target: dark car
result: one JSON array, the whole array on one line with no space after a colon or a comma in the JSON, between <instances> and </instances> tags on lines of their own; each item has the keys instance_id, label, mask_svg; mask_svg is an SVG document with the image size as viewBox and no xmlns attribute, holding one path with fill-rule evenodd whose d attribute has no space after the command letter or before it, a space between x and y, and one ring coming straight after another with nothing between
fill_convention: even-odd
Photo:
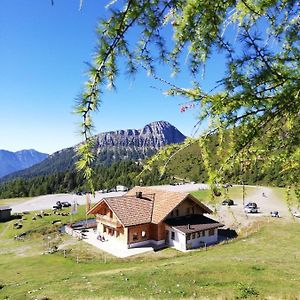
<instances>
[{"instance_id":1,"label":"dark car","mask_svg":"<svg viewBox=\"0 0 300 300\"><path fill-rule=\"evenodd\" d=\"M234 201L231 199L225 199L222 203L222 205L226 205L230 206L234 205Z\"/></svg>"},{"instance_id":2,"label":"dark car","mask_svg":"<svg viewBox=\"0 0 300 300\"><path fill-rule=\"evenodd\" d=\"M70 207L71 205L72 204L66 201L63 202L61 202L61 206L64 207Z\"/></svg>"}]
</instances>

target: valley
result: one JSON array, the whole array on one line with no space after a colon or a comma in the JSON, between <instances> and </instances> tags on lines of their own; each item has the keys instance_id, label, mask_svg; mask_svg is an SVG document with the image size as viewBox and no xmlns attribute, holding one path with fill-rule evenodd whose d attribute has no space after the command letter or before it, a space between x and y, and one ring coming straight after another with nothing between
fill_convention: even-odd
<instances>
[{"instance_id":1,"label":"valley","mask_svg":"<svg viewBox=\"0 0 300 300\"><path fill-rule=\"evenodd\" d=\"M280 210L281 218L271 218L268 211L271 207L277 209L286 207L284 199L277 198L279 194L276 189L260 187L246 187L246 201L256 200L262 210L261 214L246 216L251 221L243 224L238 219L230 224L233 215L239 216L237 209L242 204L242 187L232 187L228 196L236 201L237 207L225 207L220 204L221 199L215 204L216 210L214 217L218 216L238 231L238 237L210 247L182 253L172 249L168 249L142 254L125 259L118 259L90 245L66 235L57 234L57 225L51 225L51 221L57 219L55 215L31 221L32 211L24 222L24 230L33 230L22 240L13 240L17 232L13 227L13 221L0 223L1 240L0 263L1 274L0 281L0 297L4 299L41 299L46 296L50 299L135 299L148 298L163 299L178 298L215 299L254 298L287 299L299 297L299 285L300 271L298 267L300 256L298 231L300 224L298 219L286 214L286 210ZM73 217L73 221L85 219L85 206L81 205ZM210 206L207 198L207 190L202 189L192 193ZM58 246L58 251L51 254L45 254L49 246ZM71 216L61 217L62 222L68 222ZM262 190L266 192L267 198L262 198ZM262 202L271 202L267 206Z\"/></svg>"}]
</instances>

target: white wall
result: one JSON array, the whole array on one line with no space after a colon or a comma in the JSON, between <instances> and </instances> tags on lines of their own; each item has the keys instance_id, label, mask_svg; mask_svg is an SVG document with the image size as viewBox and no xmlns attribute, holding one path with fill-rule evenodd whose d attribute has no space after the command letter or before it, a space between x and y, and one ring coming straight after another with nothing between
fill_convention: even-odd
<instances>
[{"instance_id":1,"label":"white wall","mask_svg":"<svg viewBox=\"0 0 300 300\"><path fill-rule=\"evenodd\" d=\"M206 245L212 244L216 242L217 242L218 238L218 228L214 229L214 235L209 236L208 234L208 230L205 231L205 236L199 237L200 238L191 239L187 241L187 249L199 248L200 246L204 246L201 244L203 244L202 242L206 243Z\"/></svg>"},{"instance_id":2,"label":"white wall","mask_svg":"<svg viewBox=\"0 0 300 300\"><path fill-rule=\"evenodd\" d=\"M170 231L169 232L169 235L167 241L168 239L168 245L177 249L181 251L185 251L186 249L186 242L185 244L186 239L185 234L184 234L181 232L171 228L172 227L166 226L166 230ZM171 239L171 232L174 232L175 236L175 240Z\"/></svg>"},{"instance_id":3,"label":"white wall","mask_svg":"<svg viewBox=\"0 0 300 300\"><path fill-rule=\"evenodd\" d=\"M186 235L183 233L179 231L168 226L166 226L166 228L169 232L168 243L168 245L177 249L181 251L185 251L189 249L198 248L203 245L202 244L203 241L207 245L217 242L218 238L218 228L214 229L214 235L209 236L208 234L208 230L205 231L205 236L202 236L198 238L192 239L186 241ZM175 238L173 241L171 238L172 230L175 234Z\"/></svg>"}]
</instances>

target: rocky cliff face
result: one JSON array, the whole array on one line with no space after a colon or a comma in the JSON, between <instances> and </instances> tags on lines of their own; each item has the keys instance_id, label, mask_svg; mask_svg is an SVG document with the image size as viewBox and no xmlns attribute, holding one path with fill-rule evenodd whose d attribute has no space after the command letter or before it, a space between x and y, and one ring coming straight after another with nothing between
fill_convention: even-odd
<instances>
[{"instance_id":1,"label":"rocky cliff face","mask_svg":"<svg viewBox=\"0 0 300 300\"><path fill-rule=\"evenodd\" d=\"M4 150L0 150L0 177L2 177L6 175L29 167L40 162L46 158L47 158L48 154L41 153L32 149L28 150L23 150L15 152L12 152Z\"/></svg>"},{"instance_id":2,"label":"rocky cliff face","mask_svg":"<svg viewBox=\"0 0 300 300\"><path fill-rule=\"evenodd\" d=\"M138 130L134 129L120 130L102 133L96 136L97 141L95 147L95 151L97 154L95 164L109 165L113 162L125 159L132 160L136 160L143 159L152 155L160 148L168 144L182 143L186 137L177 129L169 123L164 121L159 121L148 124L143 128ZM76 150L77 146L68 148L55 152L42 162L24 170L16 172L1 179L3 181L7 181L19 177L32 177L40 175L47 175L73 169L77 159Z\"/></svg>"},{"instance_id":3,"label":"rocky cliff face","mask_svg":"<svg viewBox=\"0 0 300 300\"><path fill-rule=\"evenodd\" d=\"M169 123L165 121L157 121L146 125L144 128L138 130L134 129L120 130L112 132L101 133L97 137L97 146L99 150L108 147L130 149L134 150L138 150L144 153L150 150L157 150L162 147L169 144L179 143L183 142L186 137L182 134L179 130Z\"/></svg>"}]
</instances>

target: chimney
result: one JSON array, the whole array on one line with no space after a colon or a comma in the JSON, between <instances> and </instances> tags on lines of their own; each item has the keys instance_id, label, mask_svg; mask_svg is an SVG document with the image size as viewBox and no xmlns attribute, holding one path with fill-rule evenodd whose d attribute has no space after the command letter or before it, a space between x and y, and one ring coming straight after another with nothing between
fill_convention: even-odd
<instances>
[{"instance_id":1,"label":"chimney","mask_svg":"<svg viewBox=\"0 0 300 300\"><path fill-rule=\"evenodd\" d=\"M141 191L137 191L139 192L136 192L136 198L140 198L140 200L143 196L143 195Z\"/></svg>"}]
</instances>

